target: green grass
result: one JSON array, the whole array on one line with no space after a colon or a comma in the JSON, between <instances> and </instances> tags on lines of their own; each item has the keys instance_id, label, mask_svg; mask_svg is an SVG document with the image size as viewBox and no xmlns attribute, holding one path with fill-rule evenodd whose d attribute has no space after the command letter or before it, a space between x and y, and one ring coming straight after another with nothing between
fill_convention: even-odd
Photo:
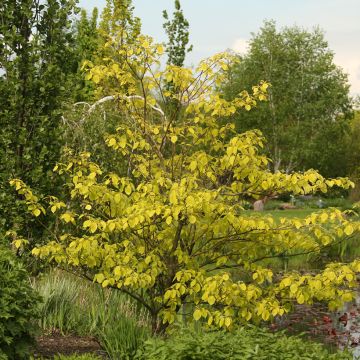
<instances>
[{"instance_id":1,"label":"green grass","mask_svg":"<svg viewBox=\"0 0 360 360\"><path fill-rule=\"evenodd\" d=\"M304 218L313 213L319 211L319 209L295 209L291 210L272 210L264 211L263 214L268 214L272 215L275 219L286 218Z\"/></svg>"},{"instance_id":2,"label":"green grass","mask_svg":"<svg viewBox=\"0 0 360 360\"><path fill-rule=\"evenodd\" d=\"M246 210L243 212L245 216L257 216L261 217L264 216L269 215L273 216L275 220L279 220L282 218L304 218L309 215L315 212L319 211L319 209L294 209L292 210L265 210L261 212L256 212L252 210Z\"/></svg>"}]
</instances>

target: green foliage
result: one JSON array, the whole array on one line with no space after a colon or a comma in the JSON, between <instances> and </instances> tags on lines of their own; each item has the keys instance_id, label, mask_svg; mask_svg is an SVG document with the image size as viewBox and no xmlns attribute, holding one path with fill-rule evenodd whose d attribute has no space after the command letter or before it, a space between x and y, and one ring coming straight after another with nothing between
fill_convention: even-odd
<instances>
[{"instance_id":1,"label":"green foliage","mask_svg":"<svg viewBox=\"0 0 360 360\"><path fill-rule=\"evenodd\" d=\"M43 1L23 0L17 1L5 0L0 2L0 32L1 36L0 55L0 119L1 123L0 144L0 157L5 160L0 163L0 214L2 229L22 222L22 216L16 196L8 187L8 179L16 174L40 189L52 189L56 191L56 185L51 177L50 171L59 157L61 142L60 126L63 104L71 95L72 87L68 85L68 76L74 72L74 60L71 49L72 37L70 30L71 22L70 18L76 10L75 5L76 1L51 0ZM31 222L26 225L26 234L30 237L35 228ZM38 237L41 231L37 226Z\"/></svg>"},{"instance_id":2,"label":"green foliage","mask_svg":"<svg viewBox=\"0 0 360 360\"><path fill-rule=\"evenodd\" d=\"M354 117L351 121L350 127L350 131L345 142L344 146L346 149L346 156L343 160L347 162L348 175L349 174L356 185L356 188L351 191L350 196L353 201L360 201L360 147L359 143L360 131L360 111L359 109L354 112Z\"/></svg>"},{"instance_id":3,"label":"green foliage","mask_svg":"<svg viewBox=\"0 0 360 360\"><path fill-rule=\"evenodd\" d=\"M163 16L166 21L163 25L164 28L168 37L168 42L166 46L166 51L168 55L167 63L170 65L181 66L185 65L184 64L186 53L192 51L192 45L188 47L189 39L189 23L184 16L181 5L179 0L175 0L175 10L173 14L173 18L171 21L165 9L163 12Z\"/></svg>"},{"instance_id":4,"label":"green foliage","mask_svg":"<svg viewBox=\"0 0 360 360\"><path fill-rule=\"evenodd\" d=\"M37 308L40 298L31 287L25 270L10 250L0 247L0 359L18 360L23 359L27 359L33 343L33 338L36 329L35 325L35 320L38 316Z\"/></svg>"},{"instance_id":5,"label":"green foliage","mask_svg":"<svg viewBox=\"0 0 360 360\"><path fill-rule=\"evenodd\" d=\"M282 333L271 333L264 329L256 327L246 327L235 331L232 333L220 331L214 332L204 332L198 333L187 330L180 331L167 339L156 338L146 341L142 351L139 351L136 359L147 360L218 360L239 359L243 360L248 359L267 360L271 359L276 360L328 360L333 359L352 360L352 355L346 352L329 353L322 345L303 340L303 338L294 336L290 337L286 336Z\"/></svg>"},{"instance_id":6,"label":"green foliage","mask_svg":"<svg viewBox=\"0 0 360 360\"><path fill-rule=\"evenodd\" d=\"M89 283L78 277L58 271L54 271L49 274L45 274L40 280L35 283L35 287L42 296L44 300L40 308L41 318L40 323L43 330L48 331L59 330L64 334L92 335L97 337L102 346L112 359L131 359L131 356L149 334L147 314L137 308L132 300L123 294L110 289L103 289L98 285Z\"/></svg>"},{"instance_id":7,"label":"green foliage","mask_svg":"<svg viewBox=\"0 0 360 360\"><path fill-rule=\"evenodd\" d=\"M114 318L109 319L105 327L97 333L98 338L103 348L111 359L122 360L132 360L137 350L150 335L150 330L144 327L140 327L133 319L121 315Z\"/></svg>"},{"instance_id":8,"label":"green foliage","mask_svg":"<svg viewBox=\"0 0 360 360\"><path fill-rule=\"evenodd\" d=\"M80 18L74 23L73 46L73 55L76 62L76 67L72 81L74 83L73 96L75 101L80 102L93 100L94 96L94 88L92 83L84 79L84 75L82 69L82 64L84 60L93 61L98 57L98 51L100 44L100 35L98 31L98 9L94 7L90 19L85 9L81 9ZM67 136L64 137L67 141Z\"/></svg>"},{"instance_id":9,"label":"green foliage","mask_svg":"<svg viewBox=\"0 0 360 360\"><path fill-rule=\"evenodd\" d=\"M269 103L259 104L257 112L238 113L233 117L239 132L256 128L260 129L267 139L266 149L273 161L271 165L275 169L283 169L290 171L295 169L314 168L318 170L325 176L343 176L347 174L344 142L352 112L347 75L334 64L334 55L324 38L324 34L318 29L308 31L296 26L285 28L279 31L274 21L266 22L258 33L254 34L250 41L249 52L241 58L240 62L231 68L227 84L222 89L227 98L232 98L244 89L249 90L253 84L262 79L271 83Z\"/></svg>"}]
</instances>

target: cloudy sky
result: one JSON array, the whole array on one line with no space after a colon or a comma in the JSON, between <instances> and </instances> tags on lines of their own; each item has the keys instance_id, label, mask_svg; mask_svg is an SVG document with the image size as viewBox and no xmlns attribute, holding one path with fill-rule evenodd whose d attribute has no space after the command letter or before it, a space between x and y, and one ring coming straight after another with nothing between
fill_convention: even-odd
<instances>
[{"instance_id":1,"label":"cloudy sky","mask_svg":"<svg viewBox=\"0 0 360 360\"><path fill-rule=\"evenodd\" d=\"M349 75L352 94L360 94L360 0L238 0L180 0L186 17L190 23L190 36L194 49L188 56L188 65L196 64L200 59L230 48L241 52L246 51L246 45L251 36L251 32L257 32L265 19L274 19L280 27L295 24L310 29L317 25L324 30L330 49L335 52L335 62L342 67ZM166 8L170 14L173 9L174 0L133 0L135 8L135 14L141 18L143 33L153 36L159 42L167 40L162 25L162 11ZM96 6L101 9L104 5L105 0L80 0L80 5L88 9Z\"/></svg>"}]
</instances>

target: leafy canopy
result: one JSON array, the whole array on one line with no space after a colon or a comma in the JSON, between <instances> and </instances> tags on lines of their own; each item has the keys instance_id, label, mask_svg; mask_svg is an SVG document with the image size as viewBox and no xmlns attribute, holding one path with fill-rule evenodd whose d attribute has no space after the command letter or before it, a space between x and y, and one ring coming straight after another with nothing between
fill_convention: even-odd
<instances>
[{"instance_id":1,"label":"leafy canopy","mask_svg":"<svg viewBox=\"0 0 360 360\"><path fill-rule=\"evenodd\" d=\"M116 51L118 56L105 58L100 66L88 63L88 79L96 83L99 95L107 89L106 97L96 101L94 108L108 99L116 100L119 110L125 118L114 134L107 137L106 142L127 165L123 173L104 173L100 167L91 161L89 152L56 166L54 170L67 179L63 199L36 196L21 180L13 180L12 185L25 197L30 211L38 218L48 213L55 213L62 224L45 245L32 249L33 254L72 268L106 287L118 288L137 299L152 315L154 332L159 332L175 321L177 313L184 303L194 303L193 316L195 320L205 319L209 326L230 328L234 322L266 320L289 311L291 302L310 303L315 300L328 301L333 308L352 298L351 288L357 285L355 272L360 270L360 263L356 261L348 265L329 264L323 272L313 275L286 273L276 279L262 261L267 258L321 251L322 247L359 231L359 223L350 221L338 210L315 213L304 219L282 219L279 223L270 216L251 213L243 209L244 201L286 191L295 194L308 194L325 191L334 186L349 188L353 183L343 178L326 180L314 170L288 174L269 171L269 160L262 153L264 139L259 131L254 130L237 135L232 124L221 125L219 119L233 114L239 109L249 110L267 98L268 83L264 82L252 87L252 92L242 92L231 101L224 100L214 89L224 78L230 63L234 60L230 54L219 54L201 62L195 70L168 65L164 71L157 70L164 50L149 37L140 34ZM164 107L168 99L176 99L177 116L169 117ZM110 48L117 39L112 36L104 46ZM177 90L173 93L166 85L170 80Z\"/></svg>"},{"instance_id":2,"label":"leafy canopy","mask_svg":"<svg viewBox=\"0 0 360 360\"><path fill-rule=\"evenodd\" d=\"M262 79L270 82L272 86L269 92L269 102L260 104L257 111L245 113L239 112L232 118L240 132L255 128L261 129L267 139L266 150L273 161L272 168L294 170L314 167L327 176L342 176L347 173L344 160L345 153L343 145L348 124L352 114L352 106L347 75L334 62L334 54L330 49L322 31L316 28L311 31L295 26L278 29L274 21L265 21L259 31L252 36L247 53L242 57L242 61L234 65L229 73L228 81L222 86L224 94L230 98L236 95L240 89L249 89L255 83Z\"/></svg>"}]
</instances>

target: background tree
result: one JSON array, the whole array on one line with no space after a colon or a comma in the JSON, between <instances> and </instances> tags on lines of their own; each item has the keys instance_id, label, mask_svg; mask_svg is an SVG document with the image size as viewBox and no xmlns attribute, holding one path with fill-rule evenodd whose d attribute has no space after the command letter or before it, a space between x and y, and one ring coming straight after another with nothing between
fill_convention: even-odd
<instances>
[{"instance_id":1,"label":"background tree","mask_svg":"<svg viewBox=\"0 0 360 360\"><path fill-rule=\"evenodd\" d=\"M134 8L131 0L107 0L106 5L101 15L101 20L99 26L99 31L101 39L101 43L98 51L100 51L98 59L102 63L103 57L115 58L120 65L124 60L117 51L127 44L131 44L135 38L139 35L141 28L141 23L139 18L134 16L133 12ZM116 41L112 40L116 37Z\"/></svg>"},{"instance_id":2,"label":"background tree","mask_svg":"<svg viewBox=\"0 0 360 360\"><path fill-rule=\"evenodd\" d=\"M0 155L2 160L0 167L0 216L3 228L14 222L20 221L16 200L8 187L8 179L14 175L20 176L38 188L46 189L55 188L50 171L58 159L61 143L59 131L63 102L72 95L67 83L69 74L73 73L74 62L69 44L71 43L70 20L75 11L75 0L64 1L60 0L37 1L31 0L3 0L0 5L0 122L1 126L0 143Z\"/></svg>"},{"instance_id":3,"label":"background tree","mask_svg":"<svg viewBox=\"0 0 360 360\"><path fill-rule=\"evenodd\" d=\"M76 63L76 67L74 83L75 87L74 102L87 101L94 100L94 89L91 82L85 80L82 68L83 61L94 61L98 56L98 52L100 45L100 37L98 29L98 9L94 8L89 19L86 9L82 9L80 13L80 18L75 22L73 32L73 46Z\"/></svg>"},{"instance_id":4,"label":"background tree","mask_svg":"<svg viewBox=\"0 0 360 360\"><path fill-rule=\"evenodd\" d=\"M344 144L344 148L346 152L343 161L345 161L347 166L347 172L356 185L356 187L351 191L350 196L353 201L360 201L360 145L359 141L360 135L360 110L358 109L359 105L355 105L354 117L351 121L350 126L350 131L347 136Z\"/></svg>"},{"instance_id":5,"label":"background tree","mask_svg":"<svg viewBox=\"0 0 360 360\"><path fill-rule=\"evenodd\" d=\"M168 37L168 42L166 45L166 52L168 55L167 63L171 65L179 66L183 66L185 61L186 53L192 51L192 45L188 46L189 42L189 23L185 17L181 8L180 0L175 0L175 10L173 13L173 19L170 20L168 14L166 10L163 11L163 18L166 20L163 26L165 30Z\"/></svg>"},{"instance_id":6,"label":"background tree","mask_svg":"<svg viewBox=\"0 0 360 360\"><path fill-rule=\"evenodd\" d=\"M352 115L347 75L334 63L334 55L324 38L323 32L316 28L310 32L295 26L277 30L274 21L265 22L258 33L252 35L248 53L242 57L240 63L233 66L227 83L223 88L224 93L229 99L243 89L251 89L252 84L264 79L272 84L269 93L269 103L260 104L257 112L240 113L234 117L238 131L258 128L264 133L268 141L266 150L273 160L273 168L290 170L294 169L315 168L325 175L330 176L344 175L346 171L345 167L341 167L343 154L341 150L349 120Z\"/></svg>"},{"instance_id":7,"label":"background tree","mask_svg":"<svg viewBox=\"0 0 360 360\"><path fill-rule=\"evenodd\" d=\"M219 54L201 62L195 70L171 66L162 71L158 71L163 48L146 36L140 35L118 50L121 67L115 58L90 68L88 77L98 86L116 84L111 92L123 117L116 133L108 136L105 142L127 162L122 172L105 172L89 159L90 153L82 153L53 169L67 179L63 198L47 197L39 199L20 179L10 182L25 198L32 215L40 218L48 211L57 215L60 223L56 231L50 234L46 245L33 249L33 254L70 268L78 273L107 287L113 287L131 296L147 309L151 315L153 332L163 332L176 318L178 312L185 303L191 303L193 319L204 319L209 326L230 328L236 322L267 320L290 310L292 302L311 303L317 300L327 302L332 309L353 298L352 289L358 287L356 274L360 269L360 261L347 264L330 264L315 274L285 273L276 279L265 261L271 258L321 252L326 246L346 239L360 230L360 223L349 219L337 209L314 213L303 219L288 218L277 221L270 216L245 212L242 206L246 200L283 192L302 194L325 192L334 185L346 188L353 186L349 180L341 178L326 180L313 169L303 173L270 172L267 159L261 152L264 140L256 129L237 135L232 124L221 125L218 119L233 115L238 108L249 110L259 101L266 99L268 84L263 82L253 87L251 93L245 92L230 101L224 100L212 85L221 83L233 58L228 54ZM183 105L180 116L169 118L161 106L167 102L165 98L174 99ZM173 81L175 91L171 92L159 79ZM20 247L25 241L17 238L13 244Z\"/></svg>"},{"instance_id":8,"label":"background tree","mask_svg":"<svg viewBox=\"0 0 360 360\"><path fill-rule=\"evenodd\" d=\"M175 8L172 19L170 19L166 10L163 11L163 17L165 21L163 25L167 35L168 41L166 45L167 61L167 66L174 66L183 67L186 55L186 54L192 50L192 45L188 46L189 40L189 24L182 11L180 2L179 0L175 0ZM181 113L182 104L173 98L167 98L164 106L164 110L168 117L176 119ZM164 78L164 81L167 89L172 92L175 92L174 82Z\"/></svg>"},{"instance_id":9,"label":"background tree","mask_svg":"<svg viewBox=\"0 0 360 360\"><path fill-rule=\"evenodd\" d=\"M124 167L123 160L119 161L119 156L108 148L104 141L104 137L110 133L114 133L118 125L122 122L123 116L118 110L115 90L118 86L122 86L121 80L110 76L108 83L103 79L102 86L95 86L98 77L96 74L93 82L85 76L85 70L101 64L116 62L114 70L123 68L126 60L118 50L124 47L130 46L140 33L141 24L140 19L134 16L132 0L108 0L98 23L97 19L98 15L96 10L93 11L92 18L88 18L86 11L82 11L80 19L75 25L76 45L79 66L78 73L79 95L75 104L66 112L64 129L67 147L72 149L75 154L85 151L91 151L94 155L94 160L105 169L119 170ZM94 105L90 104L95 101Z\"/></svg>"}]
</instances>

